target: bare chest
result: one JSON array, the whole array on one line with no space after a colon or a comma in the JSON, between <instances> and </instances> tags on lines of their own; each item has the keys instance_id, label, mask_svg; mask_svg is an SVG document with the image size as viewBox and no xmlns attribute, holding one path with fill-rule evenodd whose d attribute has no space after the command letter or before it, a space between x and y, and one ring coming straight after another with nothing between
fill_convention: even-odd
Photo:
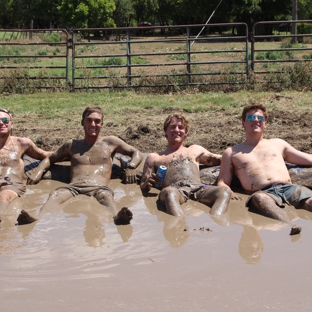
<instances>
[{"instance_id":1,"label":"bare chest","mask_svg":"<svg viewBox=\"0 0 312 312\"><path fill-rule=\"evenodd\" d=\"M172 166L176 167L179 163L187 161L192 161L190 162L196 163L196 161L193 156L189 153L185 152L176 152L178 153L174 153L167 155L162 155L157 158L155 163L157 167L160 165L164 165L168 167L171 166Z\"/></svg>"},{"instance_id":2,"label":"bare chest","mask_svg":"<svg viewBox=\"0 0 312 312\"><path fill-rule=\"evenodd\" d=\"M98 144L94 145L90 148L87 147L82 149L74 149L72 152L72 162L77 165L100 165L108 163L106 162L111 162L111 156L113 151L111 149L108 145L102 144Z\"/></svg>"},{"instance_id":3,"label":"bare chest","mask_svg":"<svg viewBox=\"0 0 312 312\"><path fill-rule=\"evenodd\" d=\"M15 151L10 149L2 148L0 151L0 165L3 166L12 166L14 163L18 163L20 160L20 155Z\"/></svg>"},{"instance_id":4,"label":"bare chest","mask_svg":"<svg viewBox=\"0 0 312 312\"><path fill-rule=\"evenodd\" d=\"M278 162L283 162L282 156L278 151L272 148L266 150L264 149L255 149L249 152L240 152L232 155L232 162L234 167L236 171L238 171L250 168L264 167L268 167L273 166Z\"/></svg>"}]
</instances>

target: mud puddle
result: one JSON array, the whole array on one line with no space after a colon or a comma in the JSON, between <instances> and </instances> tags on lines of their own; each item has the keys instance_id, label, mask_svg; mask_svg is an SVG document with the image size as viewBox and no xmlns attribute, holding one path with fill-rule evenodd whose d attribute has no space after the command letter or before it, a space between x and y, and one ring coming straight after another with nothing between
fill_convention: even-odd
<instances>
[{"instance_id":1,"label":"mud puddle","mask_svg":"<svg viewBox=\"0 0 312 312\"><path fill-rule=\"evenodd\" d=\"M288 227L277 221L270 220L247 211L243 202L231 202L229 211L223 219L213 219L208 213L210 209L196 202L190 201L183 206L188 216L180 220L157 210L155 203L158 191L152 192L148 198L142 197L138 186L120 184L120 180L112 180L110 187L115 191L115 197L118 207L128 206L135 215L131 225L115 227L111 215L93 199L80 196L63 205L34 224L22 226L0 226L1 287L0 297L4 311L75 311L150 311L244 311L248 310L261 311L271 309L275 311L310 310L310 269L312 230L312 214L288 208L289 214L297 225L303 228L302 234L290 237ZM29 187L25 197L14 202L13 208L16 213L23 208L35 214L48 197L49 192L62 183L54 181L41 181L39 185Z\"/></svg>"}]
</instances>

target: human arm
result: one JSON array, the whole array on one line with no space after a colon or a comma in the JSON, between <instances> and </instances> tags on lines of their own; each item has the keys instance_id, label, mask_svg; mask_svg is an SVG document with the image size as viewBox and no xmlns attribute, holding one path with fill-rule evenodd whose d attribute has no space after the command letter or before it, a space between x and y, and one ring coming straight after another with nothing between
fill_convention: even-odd
<instances>
[{"instance_id":1,"label":"human arm","mask_svg":"<svg viewBox=\"0 0 312 312\"><path fill-rule=\"evenodd\" d=\"M124 155L130 156L131 160L126 164L125 173L124 172L123 182L127 184L131 184L136 183L137 179L136 178L136 172L135 168L137 168L142 161L143 157L143 155L140 151L128 144L121 140L117 138L113 138L113 140L117 143L116 146L115 152L118 152Z\"/></svg>"},{"instance_id":2,"label":"human arm","mask_svg":"<svg viewBox=\"0 0 312 312\"><path fill-rule=\"evenodd\" d=\"M38 147L31 139L27 138L20 138L20 142L23 147L24 145L24 154L26 154L31 157L38 160L42 160L48 157L52 154L52 151L45 151Z\"/></svg>"},{"instance_id":3,"label":"human arm","mask_svg":"<svg viewBox=\"0 0 312 312\"><path fill-rule=\"evenodd\" d=\"M231 191L231 199L240 199L240 197L236 195L230 187L233 178L234 172L234 168L232 162L232 148L229 148L224 151L222 155L221 162L220 170L217 183L218 186L224 186L228 187Z\"/></svg>"},{"instance_id":4,"label":"human arm","mask_svg":"<svg viewBox=\"0 0 312 312\"><path fill-rule=\"evenodd\" d=\"M157 179L155 171L154 160L154 154L149 154L146 159L144 164L142 177L141 180L140 187L142 191L143 192L148 193L151 189L152 187L155 183Z\"/></svg>"},{"instance_id":5,"label":"human arm","mask_svg":"<svg viewBox=\"0 0 312 312\"><path fill-rule=\"evenodd\" d=\"M280 139L275 139L275 140L274 144L278 144L282 146L284 160L290 163L298 165L307 166L312 166L312 155L298 150L285 141Z\"/></svg>"},{"instance_id":6,"label":"human arm","mask_svg":"<svg viewBox=\"0 0 312 312\"><path fill-rule=\"evenodd\" d=\"M72 141L70 140L61 146L56 152L52 153L47 157L43 160L41 162L37 168L30 174L27 180L27 184L30 185L37 184L41 179L45 171L50 168L50 166L59 161L63 160L70 155L69 152Z\"/></svg>"},{"instance_id":7,"label":"human arm","mask_svg":"<svg viewBox=\"0 0 312 312\"><path fill-rule=\"evenodd\" d=\"M222 156L218 154L214 154L209 151L206 149L198 145L194 145L194 149L196 149L196 152L198 155L197 159L198 163L202 164L206 166L216 166L220 165L221 159Z\"/></svg>"}]
</instances>

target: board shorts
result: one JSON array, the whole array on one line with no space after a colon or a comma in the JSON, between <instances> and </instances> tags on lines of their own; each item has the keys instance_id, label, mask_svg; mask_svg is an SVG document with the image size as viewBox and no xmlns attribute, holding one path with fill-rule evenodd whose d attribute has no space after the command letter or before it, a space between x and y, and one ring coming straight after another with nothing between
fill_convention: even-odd
<instances>
[{"instance_id":1,"label":"board shorts","mask_svg":"<svg viewBox=\"0 0 312 312\"><path fill-rule=\"evenodd\" d=\"M20 197L25 194L26 190L26 187L24 183L19 182L15 182L11 181L8 177L8 184L4 185L1 186L0 190L9 190L13 191ZM6 179L5 177L4 179Z\"/></svg>"},{"instance_id":2,"label":"board shorts","mask_svg":"<svg viewBox=\"0 0 312 312\"><path fill-rule=\"evenodd\" d=\"M94 185L75 183L73 183L68 185L59 187L55 190L65 189L69 190L74 197L80 195L80 194L90 196L96 197L97 193L104 191L107 191L113 195L111 196L114 196L114 192L108 187L103 185Z\"/></svg>"},{"instance_id":3,"label":"board shorts","mask_svg":"<svg viewBox=\"0 0 312 312\"><path fill-rule=\"evenodd\" d=\"M300 186L295 184L279 183L275 183L267 187L254 193L248 198L246 202L247 207L251 199L255 194L260 192L266 194L272 198L276 203L279 207L284 208L285 204L291 205L297 208L300 208L300 202L305 199L312 197L312 191L308 188L304 186Z\"/></svg>"},{"instance_id":4,"label":"board shorts","mask_svg":"<svg viewBox=\"0 0 312 312\"><path fill-rule=\"evenodd\" d=\"M182 182L178 182L170 186L172 186L177 189L181 194L186 202L189 199L200 201L200 200L204 194L205 190L210 188L214 186L210 185L200 183L190 184Z\"/></svg>"}]
</instances>

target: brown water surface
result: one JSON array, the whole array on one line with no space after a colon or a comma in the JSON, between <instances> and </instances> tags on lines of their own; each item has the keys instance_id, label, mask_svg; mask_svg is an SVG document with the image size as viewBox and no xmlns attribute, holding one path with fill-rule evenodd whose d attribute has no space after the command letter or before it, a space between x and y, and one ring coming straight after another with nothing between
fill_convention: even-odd
<instances>
[{"instance_id":1,"label":"brown water surface","mask_svg":"<svg viewBox=\"0 0 312 312\"><path fill-rule=\"evenodd\" d=\"M1 288L0 295L2 311L44 312L67 311L250 311L310 311L312 302L310 294L311 277L310 272L312 233L312 213L287 208L295 223L303 228L302 234L289 237L289 228L282 223L248 212L243 201L231 202L229 211L223 219L213 219L208 213L210 209L199 203L190 201L183 205L188 215L182 220L158 211L155 204L158 191L152 191L149 197L143 198L137 185L122 185L119 180L112 180L110 186L115 192L115 197L118 207L128 206L135 215L131 225L115 227L111 215L92 198L80 196L55 209L54 213L45 215L39 222L23 226L14 226L14 219L0 226ZM16 200L11 207L17 214L22 208L35 215L46 200L50 191L59 186L60 182L46 180L29 187L25 196Z\"/></svg>"}]
</instances>

